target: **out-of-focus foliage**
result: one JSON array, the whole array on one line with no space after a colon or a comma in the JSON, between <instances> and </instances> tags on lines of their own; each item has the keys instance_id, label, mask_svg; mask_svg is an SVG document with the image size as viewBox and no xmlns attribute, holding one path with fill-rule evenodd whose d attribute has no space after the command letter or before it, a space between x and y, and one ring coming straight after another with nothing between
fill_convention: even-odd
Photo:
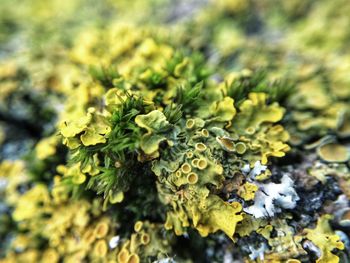
<instances>
[{"instance_id":1,"label":"out-of-focus foliage","mask_svg":"<svg viewBox=\"0 0 350 263\"><path fill-rule=\"evenodd\" d=\"M150 262L162 263L171 262L349 262L350 198L350 56L349 47L350 3L345 0L322 1L232 0L164 0L40 1L1 0L0 10L0 262L110 262L127 263Z\"/></svg>"}]
</instances>

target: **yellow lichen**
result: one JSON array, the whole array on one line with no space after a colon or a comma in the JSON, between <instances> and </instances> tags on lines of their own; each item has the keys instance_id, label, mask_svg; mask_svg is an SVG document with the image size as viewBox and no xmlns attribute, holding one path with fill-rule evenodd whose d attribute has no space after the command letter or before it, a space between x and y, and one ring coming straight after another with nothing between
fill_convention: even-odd
<instances>
[{"instance_id":1,"label":"yellow lichen","mask_svg":"<svg viewBox=\"0 0 350 263\"><path fill-rule=\"evenodd\" d=\"M248 182L243 185L243 186L239 188L239 190L237 194L241 197L246 201L253 200L255 196L255 192L258 190L258 186L254 184Z\"/></svg>"},{"instance_id":2,"label":"yellow lichen","mask_svg":"<svg viewBox=\"0 0 350 263\"><path fill-rule=\"evenodd\" d=\"M327 144L321 145L318 149L318 154L322 160L329 162L346 162L350 157L350 151L345 146L335 143L329 143Z\"/></svg>"},{"instance_id":3,"label":"yellow lichen","mask_svg":"<svg viewBox=\"0 0 350 263\"><path fill-rule=\"evenodd\" d=\"M159 143L167 139L164 135L157 134L160 130L166 128L169 124L165 117L163 113L157 110L155 110L145 115L139 115L135 117L135 122L138 126L147 130L147 133L142 136L141 145L142 150L147 154L152 154L158 151Z\"/></svg>"},{"instance_id":4,"label":"yellow lichen","mask_svg":"<svg viewBox=\"0 0 350 263\"><path fill-rule=\"evenodd\" d=\"M224 122L231 121L234 117L236 114L236 110L234 106L234 101L233 99L229 97L225 97L222 101L216 102L213 103L209 109L214 116L220 121Z\"/></svg>"},{"instance_id":5,"label":"yellow lichen","mask_svg":"<svg viewBox=\"0 0 350 263\"><path fill-rule=\"evenodd\" d=\"M324 215L318 219L316 229L305 229L306 234L306 238L313 242L316 246L320 249L321 255L316 261L318 263L339 263L339 257L332 253L332 249L337 249L344 250L344 245L336 234L334 234L328 222L333 217L329 215Z\"/></svg>"}]
</instances>

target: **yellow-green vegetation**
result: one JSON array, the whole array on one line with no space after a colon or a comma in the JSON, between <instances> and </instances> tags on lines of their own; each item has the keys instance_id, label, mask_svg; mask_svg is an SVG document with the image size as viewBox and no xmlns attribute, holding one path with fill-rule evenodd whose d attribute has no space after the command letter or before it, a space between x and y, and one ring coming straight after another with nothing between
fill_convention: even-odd
<instances>
[{"instance_id":1,"label":"yellow-green vegetation","mask_svg":"<svg viewBox=\"0 0 350 263\"><path fill-rule=\"evenodd\" d=\"M350 167L350 82L349 21L350 3L344 0L247 1L243 0L177 1L163 0L39 1L2 0L0 9L0 42L0 263L63 262L125 263L224 262L316 262L325 263L348 262L350 255Z\"/></svg>"}]
</instances>

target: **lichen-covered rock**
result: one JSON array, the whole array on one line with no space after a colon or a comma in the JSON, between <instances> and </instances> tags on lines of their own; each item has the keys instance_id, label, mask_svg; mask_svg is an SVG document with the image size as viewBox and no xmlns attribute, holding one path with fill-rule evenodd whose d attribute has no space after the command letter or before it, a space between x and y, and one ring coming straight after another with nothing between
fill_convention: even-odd
<instances>
[{"instance_id":1,"label":"lichen-covered rock","mask_svg":"<svg viewBox=\"0 0 350 263\"><path fill-rule=\"evenodd\" d=\"M345 262L350 256L350 189L350 120L349 35L348 30L350 4L345 0L324 1L298 0L283 1L269 0L260 1L224 0L213 1L123 0L82 1L34 0L19 4L13 0L2 0L0 7L0 232L0 262L92 262L96 263L285 262Z\"/></svg>"}]
</instances>

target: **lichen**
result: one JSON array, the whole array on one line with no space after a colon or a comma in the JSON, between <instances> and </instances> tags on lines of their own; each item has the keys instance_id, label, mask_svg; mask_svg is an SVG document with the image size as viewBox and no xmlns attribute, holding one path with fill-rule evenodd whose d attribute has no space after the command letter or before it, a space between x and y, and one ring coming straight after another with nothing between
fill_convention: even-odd
<instances>
[{"instance_id":1,"label":"lichen","mask_svg":"<svg viewBox=\"0 0 350 263\"><path fill-rule=\"evenodd\" d=\"M127 0L84 1L32 0L19 5L13 0L2 0L0 7L0 197L0 263L25 262L173 263L208 262L342 262L349 258L350 173L349 165L350 109L350 85L349 22L350 5L347 0L320 1L304 0L278 1L213 0L209 1Z\"/></svg>"},{"instance_id":2,"label":"lichen","mask_svg":"<svg viewBox=\"0 0 350 263\"><path fill-rule=\"evenodd\" d=\"M306 234L306 238L312 242L317 246L320 251L320 255L316 262L339 262L339 257L332 253L332 250L335 249L344 250L344 244L340 241L339 236L333 233L331 229L329 223L330 218L331 220L331 215L324 215L319 218L317 224L316 228L312 229L305 229Z\"/></svg>"}]
</instances>

